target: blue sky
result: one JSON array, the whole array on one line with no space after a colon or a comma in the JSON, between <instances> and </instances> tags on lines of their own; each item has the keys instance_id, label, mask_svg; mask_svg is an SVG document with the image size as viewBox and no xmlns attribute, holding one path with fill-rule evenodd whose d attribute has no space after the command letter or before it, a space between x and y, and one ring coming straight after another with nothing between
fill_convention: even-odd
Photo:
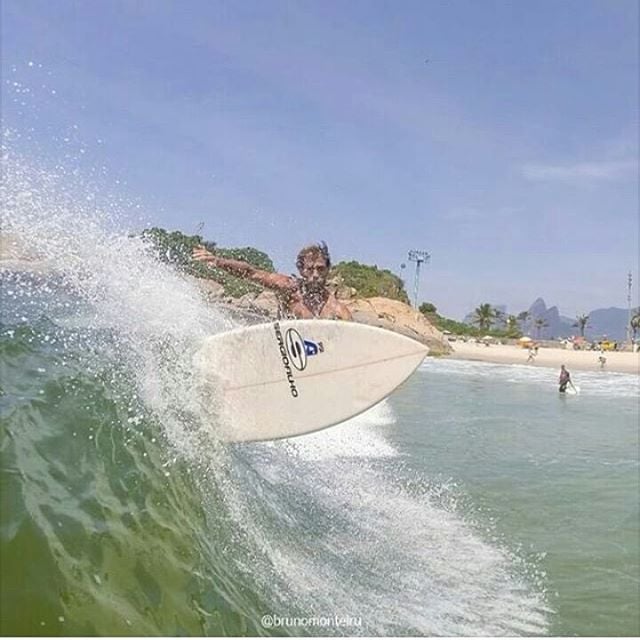
<instances>
[{"instance_id":1,"label":"blue sky","mask_svg":"<svg viewBox=\"0 0 640 640\"><path fill-rule=\"evenodd\" d=\"M482 302L506 305L517 314L540 296L569 317L599 307L626 306L626 276L630 269L638 292L638 3L634 1L359 1L113 1L93 2L6 0L2 3L3 125L29 132L24 151L49 158L61 155L95 169L105 167L109 189L141 204L142 213L132 207L131 219L191 232L204 221L204 235L224 246L255 246L268 252L280 270L293 272L296 251L304 244L326 239L335 261L351 258L398 272L410 248L428 250L433 258L424 269L419 299L433 301L443 314L459 318ZM409 291L413 289L411 265L405 272Z\"/></svg>"}]
</instances>

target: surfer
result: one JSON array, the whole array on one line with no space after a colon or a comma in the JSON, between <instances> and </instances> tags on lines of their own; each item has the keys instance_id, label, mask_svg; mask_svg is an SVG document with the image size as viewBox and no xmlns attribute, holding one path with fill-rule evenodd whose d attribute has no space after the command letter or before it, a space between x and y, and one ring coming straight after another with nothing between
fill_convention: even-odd
<instances>
[{"instance_id":1,"label":"surfer","mask_svg":"<svg viewBox=\"0 0 640 640\"><path fill-rule=\"evenodd\" d=\"M327 245L323 242L305 247L298 253L296 264L301 277L268 272L257 268L247 262L219 257L201 246L194 249L192 255L193 259L224 270L235 276L248 279L266 288L273 290L277 293L284 315L301 319L310 319L314 318L351 320L352 316L348 308L336 298L335 294L329 291L327 283L331 262Z\"/></svg>"},{"instance_id":2,"label":"surfer","mask_svg":"<svg viewBox=\"0 0 640 640\"><path fill-rule=\"evenodd\" d=\"M574 388L571 379L569 371L566 368L564 364L561 367L559 378L559 392L563 393L566 392L567 385L571 384L572 388Z\"/></svg>"}]
</instances>

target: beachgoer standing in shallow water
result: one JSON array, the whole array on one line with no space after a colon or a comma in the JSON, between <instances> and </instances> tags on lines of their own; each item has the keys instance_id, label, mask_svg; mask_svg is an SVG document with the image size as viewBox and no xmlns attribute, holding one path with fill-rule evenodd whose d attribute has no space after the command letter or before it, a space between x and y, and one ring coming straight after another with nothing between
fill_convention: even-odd
<instances>
[{"instance_id":1,"label":"beachgoer standing in shallow water","mask_svg":"<svg viewBox=\"0 0 640 640\"><path fill-rule=\"evenodd\" d=\"M249 279L260 285L275 291L279 299L283 315L303 319L317 318L351 320L352 316L348 308L329 291L327 283L331 262L327 246L324 242L304 247L298 254L296 264L301 277L268 272L257 268L250 264L242 261L218 257L203 247L195 248L192 255L194 259L224 270L236 276Z\"/></svg>"},{"instance_id":2,"label":"beachgoer standing in shallow water","mask_svg":"<svg viewBox=\"0 0 640 640\"><path fill-rule=\"evenodd\" d=\"M559 392L563 393L566 392L567 385L571 383L571 379L569 371L566 368L564 364L561 367L559 378Z\"/></svg>"}]
</instances>

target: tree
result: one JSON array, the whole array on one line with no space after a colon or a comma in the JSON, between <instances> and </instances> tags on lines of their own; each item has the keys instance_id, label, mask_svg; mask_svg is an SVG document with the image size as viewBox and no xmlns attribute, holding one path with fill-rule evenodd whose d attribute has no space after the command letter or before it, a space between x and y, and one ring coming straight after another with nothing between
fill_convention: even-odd
<instances>
[{"instance_id":1,"label":"tree","mask_svg":"<svg viewBox=\"0 0 640 640\"><path fill-rule=\"evenodd\" d=\"M488 330L497 316L496 311L489 303L483 303L473 311L473 323L478 325L481 330Z\"/></svg>"},{"instance_id":2,"label":"tree","mask_svg":"<svg viewBox=\"0 0 640 640\"><path fill-rule=\"evenodd\" d=\"M506 326L507 336L513 338L519 338L522 334L519 326L518 317L514 315L508 315L506 321Z\"/></svg>"},{"instance_id":3,"label":"tree","mask_svg":"<svg viewBox=\"0 0 640 640\"><path fill-rule=\"evenodd\" d=\"M517 318L519 322L522 329L523 333L527 333L528 323L531 317L531 313L528 311L523 311L518 314Z\"/></svg>"},{"instance_id":4,"label":"tree","mask_svg":"<svg viewBox=\"0 0 640 640\"><path fill-rule=\"evenodd\" d=\"M580 332L581 337L584 337L585 329L590 315L586 314L576 316L576 322L571 326L578 327Z\"/></svg>"},{"instance_id":5,"label":"tree","mask_svg":"<svg viewBox=\"0 0 640 640\"><path fill-rule=\"evenodd\" d=\"M542 318L538 318L536 319L535 319L533 324L536 329L538 339L539 337L540 339L541 331L542 329L548 326L548 322L546 319Z\"/></svg>"},{"instance_id":6,"label":"tree","mask_svg":"<svg viewBox=\"0 0 640 640\"><path fill-rule=\"evenodd\" d=\"M637 334L640 329L640 312L636 312L631 319L630 324L631 329L633 333L633 339L635 342L636 336Z\"/></svg>"},{"instance_id":7,"label":"tree","mask_svg":"<svg viewBox=\"0 0 640 640\"><path fill-rule=\"evenodd\" d=\"M425 315L430 314L434 314L437 312L437 308L433 303L427 302L423 302L419 307L419 311L423 314Z\"/></svg>"}]
</instances>

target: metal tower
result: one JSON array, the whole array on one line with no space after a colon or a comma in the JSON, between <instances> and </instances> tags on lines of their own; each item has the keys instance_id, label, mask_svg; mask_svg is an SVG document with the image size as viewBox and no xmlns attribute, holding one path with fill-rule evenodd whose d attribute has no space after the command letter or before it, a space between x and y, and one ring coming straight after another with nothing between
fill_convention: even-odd
<instances>
[{"instance_id":1,"label":"metal tower","mask_svg":"<svg viewBox=\"0 0 640 640\"><path fill-rule=\"evenodd\" d=\"M632 274L630 270L628 273L627 283L628 295L627 293L628 310L627 333L627 342L631 345L632 327L631 329L632 310L631 306L632 298Z\"/></svg>"},{"instance_id":2,"label":"metal tower","mask_svg":"<svg viewBox=\"0 0 640 640\"><path fill-rule=\"evenodd\" d=\"M421 265L425 262L429 262L430 258L430 254L428 252L420 250L410 250L408 253L408 260L416 263L416 267L414 283L414 308L418 309L418 301L419 281Z\"/></svg>"}]
</instances>

